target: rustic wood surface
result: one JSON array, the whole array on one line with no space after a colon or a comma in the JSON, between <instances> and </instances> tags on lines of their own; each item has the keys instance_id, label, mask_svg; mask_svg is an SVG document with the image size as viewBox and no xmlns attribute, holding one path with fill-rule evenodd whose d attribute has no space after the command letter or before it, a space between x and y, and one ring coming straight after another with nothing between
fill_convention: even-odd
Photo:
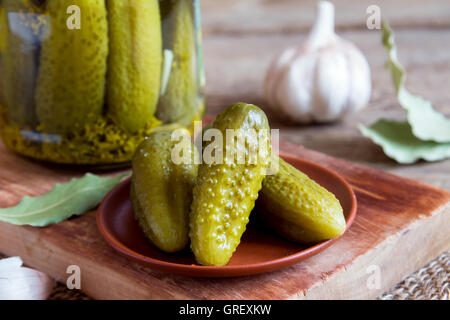
<instances>
[{"instance_id":1,"label":"rustic wood surface","mask_svg":"<svg viewBox=\"0 0 450 320\"><path fill-rule=\"evenodd\" d=\"M363 137L356 128L358 123L369 124L381 117L403 119L405 115L396 101L390 78L384 67L386 53L380 43L380 31L367 29L365 25L367 5L380 5L382 17L388 19L395 31L400 58L408 73L407 86L411 91L432 101L436 109L450 116L450 92L447 88L450 81L450 2L446 0L423 1L413 0L405 1L337 0L337 33L359 46L366 56L372 69L373 92L370 104L364 111L336 124L296 127L283 125L274 117L270 118L272 127L280 129L281 139L351 162L335 160L324 155L284 145L290 153L300 152L304 156L331 167L345 175L356 188L361 210L352 230L336 245L309 261L269 275L227 281L209 280L200 282L182 277L173 277L138 266L119 256L101 239L95 227L94 213L45 229L18 227L0 223L0 251L9 255L22 255L26 263L50 274L63 282L67 277L65 270L68 264L82 265L84 290L95 298L131 298L135 297L164 298L300 298L306 293L308 298L341 297L375 297L449 247L449 213L443 206L449 194L406 180L401 180L355 165L360 164L424 182L450 190L450 160L431 163L420 162L413 165L399 165L385 156L379 147ZM201 0L204 29L204 54L208 85L207 89L208 113L213 116L229 104L241 100L267 108L262 92L262 86L266 70L272 58L284 47L301 42L306 36L314 17L315 1L279 0ZM62 182L82 172L37 164L18 157L7 151L0 144L0 207L14 205L24 195L39 195L50 189L55 182ZM368 265L379 265L383 275L380 289L367 290ZM401 194L378 194L380 184L384 186L394 184ZM412 186L415 197L409 202L408 191ZM362 234L367 241L357 242L354 238ZM314 282L317 286L305 293L300 288L309 288ZM347 252L336 261L332 258L343 251ZM152 290L155 286L161 289L157 292ZM307 277L297 278L303 272ZM368 247L370 254L363 254Z\"/></svg>"},{"instance_id":2,"label":"rustic wood surface","mask_svg":"<svg viewBox=\"0 0 450 320\"><path fill-rule=\"evenodd\" d=\"M234 35L259 34L264 35L271 34L307 32L314 21L317 0L220 0L201 0L204 30L206 35L227 34ZM400 0L396 1L386 0L332 0L336 8L336 25L338 29L353 29L360 30L366 26L366 11L369 6L376 5L380 8L383 19L387 19L393 27L404 28L414 28L418 27L429 28L440 28L450 26L450 3L446 0L433 0L429 1L411 0Z\"/></svg>"},{"instance_id":3,"label":"rustic wood surface","mask_svg":"<svg viewBox=\"0 0 450 320\"><path fill-rule=\"evenodd\" d=\"M279 150L283 153L297 156L320 164L338 172L353 186L358 200L358 213L350 230L332 246L321 253L302 262L278 271L255 276L227 279L203 279L173 275L142 266L122 256L108 245L97 229L94 212L45 228L38 228L0 223L0 252L9 255L20 255L27 265L47 273L64 284L68 277L66 270L69 265L78 265L81 271L81 289L88 295L97 299L327 299L340 299L375 298L444 250L450 249L450 195L448 191L341 160L290 143L282 143ZM15 204L24 194L33 195L42 194L51 188L54 183L64 181L82 172L72 172L27 161L8 151L0 143L0 167L9 169L0 171L0 207ZM379 275L379 282L372 286L370 281L373 271Z\"/></svg>"},{"instance_id":4,"label":"rustic wood surface","mask_svg":"<svg viewBox=\"0 0 450 320\"><path fill-rule=\"evenodd\" d=\"M432 163L420 162L413 165L400 165L386 157L380 148L361 135L357 128L357 123L370 124L380 118L405 119L405 114L396 100L390 77L384 66L387 55L381 44L380 30L367 30L366 25L366 8L371 4L379 5L382 19L387 19L395 31L400 60L408 72L407 86L410 91L431 100L436 109L450 116L450 46L450 1L443 0L427 1L408 0L396 1L364 0L360 1L336 0L337 32L343 37L355 43L365 54L371 67L373 91L369 106L358 114L336 124L297 127L283 125L272 116L271 127L280 128L280 138L331 155L421 181L450 190L450 160ZM303 42L314 18L315 1L281 0L222 0L202 0L203 11L205 64L207 80L208 113L215 114L232 102L245 101L267 108L262 89L265 74L270 61L282 48Z\"/></svg>"}]
</instances>

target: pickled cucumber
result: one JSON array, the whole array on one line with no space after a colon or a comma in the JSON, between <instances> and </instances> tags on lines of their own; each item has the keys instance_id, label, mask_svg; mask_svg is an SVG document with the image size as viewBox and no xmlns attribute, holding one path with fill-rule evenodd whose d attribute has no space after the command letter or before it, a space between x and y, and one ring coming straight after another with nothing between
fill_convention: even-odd
<instances>
[{"instance_id":1,"label":"pickled cucumber","mask_svg":"<svg viewBox=\"0 0 450 320\"><path fill-rule=\"evenodd\" d=\"M150 123L155 113L159 95L162 63L162 46L161 21L158 0L107 0L109 26L110 50L108 61L108 86L107 91L108 113L117 125L128 131L133 133L138 131Z\"/></svg>"},{"instance_id":2,"label":"pickled cucumber","mask_svg":"<svg viewBox=\"0 0 450 320\"><path fill-rule=\"evenodd\" d=\"M346 221L343 214L343 210L338 199L330 192L311 179L305 174L295 168L279 157L279 169L276 174L266 176L257 202L258 212L259 216L271 227L281 235L289 240L302 243L307 243L316 242L333 238L340 236L345 231L346 225Z\"/></svg>"},{"instance_id":3,"label":"pickled cucumber","mask_svg":"<svg viewBox=\"0 0 450 320\"><path fill-rule=\"evenodd\" d=\"M191 126L194 120L198 120L202 117L203 109L203 105L202 100L199 95L199 84L197 64L195 32L193 14L192 0L161 0L161 11L163 22L163 35L164 50L170 50L174 56L172 61L165 61L165 69L169 74L167 84L163 86L163 91L161 94L157 110L157 118L164 122L177 122L187 127Z\"/></svg>"},{"instance_id":4,"label":"pickled cucumber","mask_svg":"<svg viewBox=\"0 0 450 320\"><path fill-rule=\"evenodd\" d=\"M3 62L5 58L5 53L7 45L9 29L7 19L7 14L3 7L0 0L0 121L3 114L8 113L5 112L7 108L7 104L5 96L5 84L4 80L5 76L4 77L5 72Z\"/></svg>"},{"instance_id":5,"label":"pickled cucumber","mask_svg":"<svg viewBox=\"0 0 450 320\"><path fill-rule=\"evenodd\" d=\"M132 190L131 194L135 215L143 231L155 246L166 252L174 252L185 248L188 243L189 215L190 206L192 202L192 191L197 174L198 152L188 138L189 145L184 156L190 160L180 164L175 164L172 160L172 151L178 142L171 140L172 131L160 131L150 135L139 147L132 161L133 172L132 179ZM185 131L189 135L187 129L177 129Z\"/></svg>"},{"instance_id":6,"label":"pickled cucumber","mask_svg":"<svg viewBox=\"0 0 450 320\"><path fill-rule=\"evenodd\" d=\"M42 130L48 133L67 134L83 127L87 124L95 122L102 114L103 109L107 58L108 52L108 30L105 4L104 0L48 0L46 4L46 11L50 18L50 24L47 36L43 38L40 60L36 97L36 107L37 115ZM68 15L67 8L72 5L80 7L81 29L69 30L67 24Z\"/></svg>"},{"instance_id":7,"label":"pickled cucumber","mask_svg":"<svg viewBox=\"0 0 450 320\"><path fill-rule=\"evenodd\" d=\"M7 13L4 8L1 4L1 0L0 3L0 61L3 57L1 56L4 52L7 46L8 33L9 33Z\"/></svg>"},{"instance_id":8,"label":"pickled cucumber","mask_svg":"<svg viewBox=\"0 0 450 320\"><path fill-rule=\"evenodd\" d=\"M264 177L270 161L270 131L267 118L263 111L255 106L243 103L238 103L229 107L218 116L211 128L220 130L224 137L223 150L218 150L222 155L221 163L202 163L199 167L198 177L194 189L194 198L191 209L190 220L190 230L191 248L198 263L205 265L226 265L237 247L249 221L249 215L253 208ZM236 152L242 151L245 155L245 161L237 161L237 157L227 156L227 147L234 144L235 138L226 135L227 129L243 129L243 131L235 133L246 139L247 143L237 145ZM259 144L255 148L262 151L256 161L252 162L248 156L251 150L249 141L250 133L245 129L252 129L260 134Z\"/></svg>"},{"instance_id":9,"label":"pickled cucumber","mask_svg":"<svg viewBox=\"0 0 450 320\"><path fill-rule=\"evenodd\" d=\"M36 85L40 47L40 38L42 34L45 20L43 18L42 8L36 5L34 1L28 0L3 0L1 3L2 7L0 48L2 56L1 58L2 90L6 100L4 103L7 108L10 121L13 125L17 125L22 128L33 129L36 124L35 102L34 97Z\"/></svg>"}]
</instances>

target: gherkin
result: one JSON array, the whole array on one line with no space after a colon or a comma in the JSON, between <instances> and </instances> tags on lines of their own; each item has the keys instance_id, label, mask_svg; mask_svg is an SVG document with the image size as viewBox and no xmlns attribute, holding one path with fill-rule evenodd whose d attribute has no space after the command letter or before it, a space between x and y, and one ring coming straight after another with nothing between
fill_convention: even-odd
<instances>
[{"instance_id":1,"label":"gherkin","mask_svg":"<svg viewBox=\"0 0 450 320\"><path fill-rule=\"evenodd\" d=\"M7 46L8 36L9 31L7 19L7 13L4 8L0 4L0 118L4 114L7 109L7 104L5 96L5 89L6 89L4 80L5 76L5 65L3 64L5 60L5 54Z\"/></svg>"},{"instance_id":2,"label":"gherkin","mask_svg":"<svg viewBox=\"0 0 450 320\"><path fill-rule=\"evenodd\" d=\"M184 128L177 131L186 137L184 148L185 152L179 163L172 154L180 142L172 141L172 131L159 131L152 134L140 145L132 161L133 173L132 178L131 197L135 215L142 229L151 242L160 249L167 252L173 252L181 250L188 244L189 212L192 201L192 190L197 174L198 153L189 138L189 132Z\"/></svg>"},{"instance_id":3,"label":"gherkin","mask_svg":"<svg viewBox=\"0 0 450 320\"><path fill-rule=\"evenodd\" d=\"M76 130L95 120L102 115L104 102L106 66L108 51L107 14L104 0L48 0L46 4L46 11L50 20L48 33L44 38L43 36L36 96L36 111L42 130L51 133L66 134ZM69 30L67 23L68 15L67 10L72 4L80 7L80 29Z\"/></svg>"},{"instance_id":4,"label":"gherkin","mask_svg":"<svg viewBox=\"0 0 450 320\"><path fill-rule=\"evenodd\" d=\"M222 155L214 161L206 162L209 145L204 148L204 161L199 167L198 177L194 189L194 198L191 209L190 220L190 231L191 247L198 263L205 265L226 265L237 247L249 221L249 216L254 206L269 163L270 153L270 131L267 118L263 111L256 106L243 103L236 103L228 108L217 117L211 128L216 129L224 136L224 142L222 147L218 146L214 153ZM251 131L259 135L258 144L250 144ZM261 150L255 161L251 161L250 150ZM227 135L230 129L239 130L234 132L237 136L234 137ZM245 143L234 143L238 136L244 139ZM245 156L239 161L239 152ZM237 153L233 157L233 150Z\"/></svg>"},{"instance_id":5,"label":"gherkin","mask_svg":"<svg viewBox=\"0 0 450 320\"><path fill-rule=\"evenodd\" d=\"M8 36L8 22L7 13L3 6L1 4L1 0L0 2L0 60L1 60L7 46Z\"/></svg>"},{"instance_id":6,"label":"gherkin","mask_svg":"<svg viewBox=\"0 0 450 320\"><path fill-rule=\"evenodd\" d=\"M311 179L305 174L295 168L279 157L279 169L276 174L266 176L257 203L259 216L272 228L281 235L289 240L302 243L311 243L338 237L345 231L346 223L339 200L330 192Z\"/></svg>"},{"instance_id":7,"label":"gherkin","mask_svg":"<svg viewBox=\"0 0 450 320\"><path fill-rule=\"evenodd\" d=\"M42 8L36 5L34 1L28 0L3 0L1 3L2 7L0 33L1 66L0 71L2 74L2 90L5 101L3 102L7 108L9 117L12 124L17 125L23 128L33 129L36 124L35 102L34 97L36 85L40 47L39 41L45 27L45 21Z\"/></svg>"},{"instance_id":8,"label":"gherkin","mask_svg":"<svg viewBox=\"0 0 450 320\"><path fill-rule=\"evenodd\" d=\"M199 94L199 84L195 33L192 0L160 0L163 25L163 40L165 53L170 52L172 59L168 59L169 55L165 54L164 68L163 81L160 99L157 110L157 118L164 122L177 122L185 126L191 126L193 121L201 119L204 107L203 102Z\"/></svg>"},{"instance_id":9,"label":"gherkin","mask_svg":"<svg viewBox=\"0 0 450 320\"><path fill-rule=\"evenodd\" d=\"M117 125L128 131L133 133L145 128L147 124L151 123L156 110L160 89L160 83L162 63L162 41L160 13L158 0L107 0L110 44L110 52L108 60L108 78L107 91L108 113Z\"/></svg>"}]
</instances>

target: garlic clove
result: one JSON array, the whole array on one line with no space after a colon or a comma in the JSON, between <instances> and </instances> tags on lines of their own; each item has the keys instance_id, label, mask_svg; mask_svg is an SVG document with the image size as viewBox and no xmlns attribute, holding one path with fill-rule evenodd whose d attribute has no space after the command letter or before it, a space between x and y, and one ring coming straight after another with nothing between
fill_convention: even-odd
<instances>
[{"instance_id":1,"label":"garlic clove","mask_svg":"<svg viewBox=\"0 0 450 320\"><path fill-rule=\"evenodd\" d=\"M54 286L55 282L50 277L43 273L26 267L22 267L23 261L18 257L13 257L0 260L0 300L44 300L48 298Z\"/></svg>"},{"instance_id":2,"label":"garlic clove","mask_svg":"<svg viewBox=\"0 0 450 320\"><path fill-rule=\"evenodd\" d=\"M278 87L277 98L278 96L279 106L290 119L295 122L307 123L313 120L308 106L311 104L312 97L310 93L314 86L313 80L317 56L310 54L306 54L300 59L295 59L286 69L285 73L286 75L280 83Z\"/></svg>"},{"instance_id":3,"label":"garlic clove","mask_svg":"<svg viewBox=\"0 0 450 320\"><path fill-rule=\"evenodd\" d=\"M328 122L340 117L346 103L349 92L350 74L347 72L349 67L345 56L340 54L337 50L329 49L328 50L319 55L317 69L316 67L315 84L313 94L313 100L314 110L313 117L315 121L322 122Z\"/></svg>"},{"instance_id":4,"label":"garlic clove","mask_svg":"<svg viewBox=\"0 0 450 320\"><path fill-rule=\"evenodd\" d=\"M15 269L19 268L21 267L23 263L20 257L12 257L10 258L0 259L0 275L4 274L9 271Z\"/></svg>"},{"instance_id":5,"label":"garlic clove","mask_svg":"<svg viewBox=\"0 0 450 320\"><path fill-rule=\"evenodd\" d=\"M270 66L265 81L265 92L270 92L267 95L269 101L268 101L270 105L276 105L278 102L276 98L276 85L281 81L282 75L283 70L290 64L294 57L296 53L296 48L288 48L281 53L273 62Z\"/></svg>"},{"instance_id":6,"label":"garlic clove","mask_svg":"<svg viewBox=\"0 0 450 320\"><path fill-rule=\"evenodd\" d=\"M349 104L345 111L344 116L350 113L358 111L362 109L366 106L370 99L372 87L371 84L371 73L369 64L361 51L356 46L346 40L344 44L348 47L346 51L349 60L354 62L350 64L348 72L352 75L348 100Z\"/></svg>"}]
</instances>

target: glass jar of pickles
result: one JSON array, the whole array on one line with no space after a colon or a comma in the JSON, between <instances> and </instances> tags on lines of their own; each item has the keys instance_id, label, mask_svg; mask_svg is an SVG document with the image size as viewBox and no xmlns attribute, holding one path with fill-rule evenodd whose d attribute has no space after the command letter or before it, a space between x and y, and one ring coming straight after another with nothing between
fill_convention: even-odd
<instances>
[{"instance_id":1,"label":"glass jar of pickles","mask_svg":"<svg viewBox=\"0 0 450 320\"><path fill-rule=\"evenodd\" d=\"M0 0L0 132L6 146L20 154L37 159L66 164L97 165L123 164L129 161L140 142L151 132L167 125L191 127L193 121L201 119L204 111L204 76L202 64L199 0Z\"/></svg>"}]
</instances>

